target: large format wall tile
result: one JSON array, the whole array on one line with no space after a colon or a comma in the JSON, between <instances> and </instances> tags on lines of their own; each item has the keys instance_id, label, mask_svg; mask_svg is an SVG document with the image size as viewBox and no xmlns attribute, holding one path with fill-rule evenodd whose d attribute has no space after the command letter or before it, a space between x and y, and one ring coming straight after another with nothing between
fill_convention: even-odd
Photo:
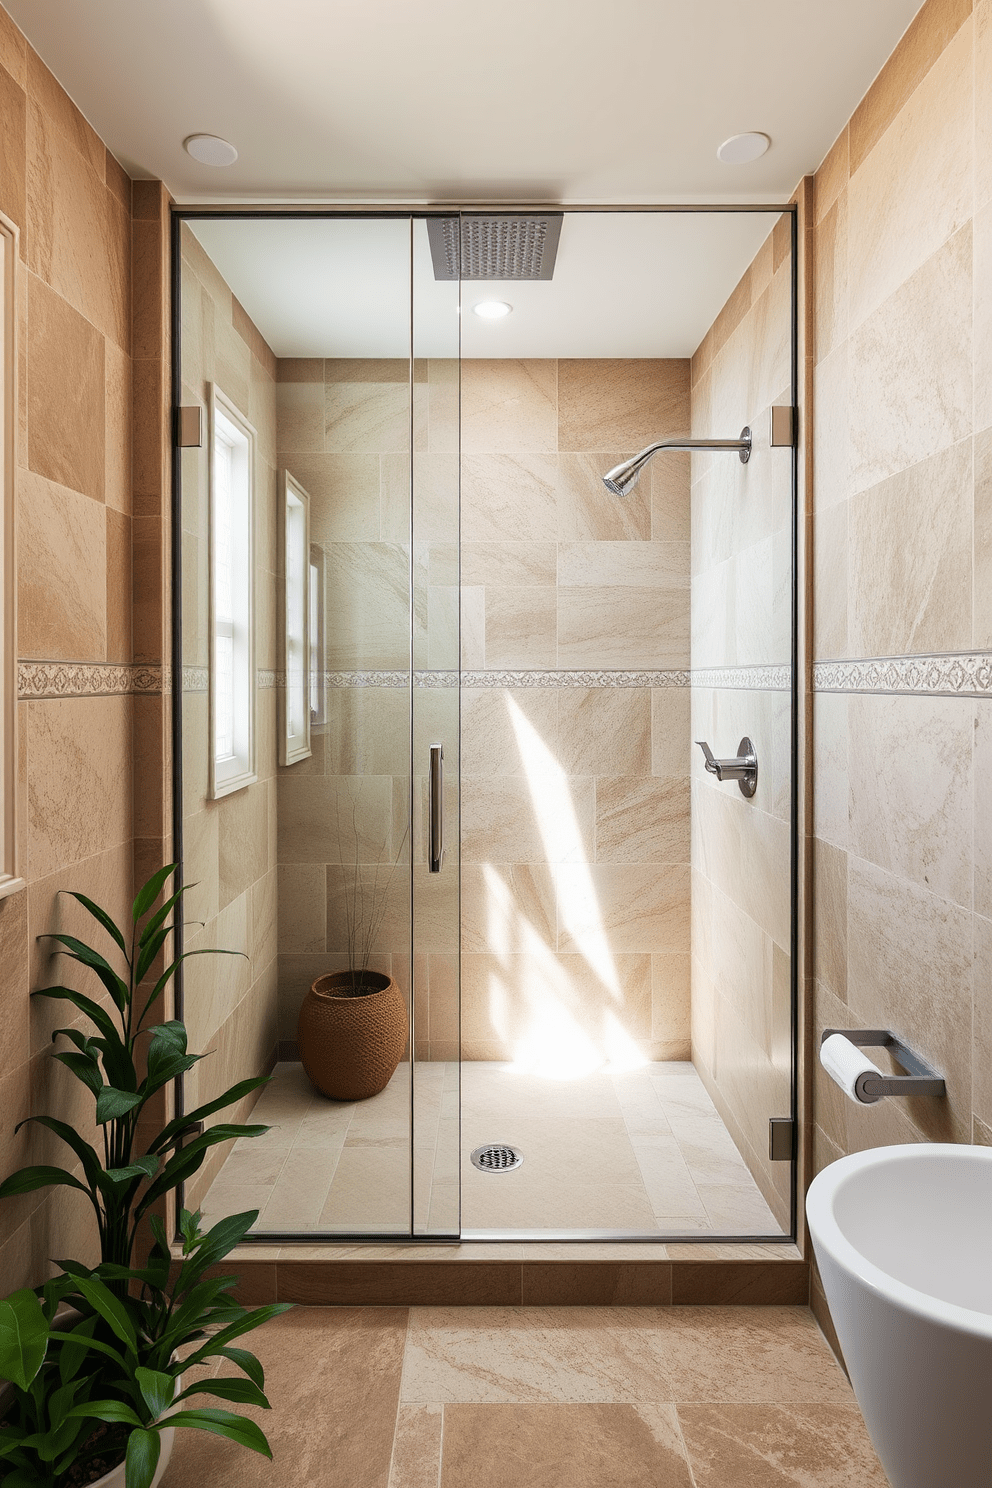
<instances>
[{"instance_id":1,"label":"large format wall tile","mask_svg":"<svg viewBox=\"0 0 992 1488\"><path fill-rule=\"evenodd\" d=\"M569 359L558 363L559 450L568 451L600 450L618 448L628 455L657 440L687 434L689 427L689 370L686 360L630 361L602 359Z\"/></svg>"},{"instance_id":2,"label":"large format wall tile","mask_svg":"<svg viewBox=\"0 0 992 1488\"><path fill-rule=\"evenodd\" d=\"M31 373L28 389L29 442L27 459L31 469L55 482L103 502L105 469L104 438L105 397L104 376L104 340L78 312L33 275L29 283L29 314L31 330Z\"/></svg>"},{"instance_id":3,"label":"large format wall tile","mask_svg":"<svg viewBox=\"0 0 992 1488\"><path fill-rule=\"evenodd\" d=\"M558 364L550 360L479 360L465 360L462 365L461 439L463 452L531 452L554 451L557 447L557 386Z\"/></svg>"}]
</instances>

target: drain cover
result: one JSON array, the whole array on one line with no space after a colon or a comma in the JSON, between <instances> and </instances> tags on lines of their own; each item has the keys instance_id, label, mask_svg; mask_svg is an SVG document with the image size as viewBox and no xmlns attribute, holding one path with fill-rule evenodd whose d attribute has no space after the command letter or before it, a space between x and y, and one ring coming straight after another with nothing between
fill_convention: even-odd
<instances>
[{"instance_id":1,"label":"drain cover","mask_svg":"<svg viewBox=\"0 0 992 1488\"><path fill-rule=\"evenodd\" d=\"M492 1173L508 1171L519 1167L523 1161L523 1154L513 1146L502 1144L488 1144L474 1150L471 1154L471 1162L479 1170Z\"/></svg>"}]
</instances>

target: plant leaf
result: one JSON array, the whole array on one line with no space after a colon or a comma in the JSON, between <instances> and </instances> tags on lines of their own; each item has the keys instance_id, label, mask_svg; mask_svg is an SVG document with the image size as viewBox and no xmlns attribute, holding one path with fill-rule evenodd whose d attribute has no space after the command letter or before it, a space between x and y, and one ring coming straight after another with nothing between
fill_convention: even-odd
<instances>
[{"instance_id":1,"label":"plant leaf","mask_svg":"<svg viewBox=\"0 0 992 1488\"><path fill-rule=\"evenodd\" d=\"M161 1160L156 1156L149 1155L136 1158L126 1167L106 1170L105 1177L115 1185L143 1177L150 1178L154 1177Z\"/></svg>"},{"instance_id":2,"label":"plant leaf","mask_svg":"<svg viewBox=\"0 0 992 1488\"><path fill-rule=\"evenodd\" d=\"M92 1020L106 1038L121 1043L120 1034L109 1014L94 1000L73 989L62 986L54 986L35 991L32 996L68 1001Z\"/></svg>"},{"instance_id":3,"label":"plant leaf","mask_svg":"<svg viewBox=\"0 0 992 1488\"><path fill-rule=\"evenodd\" d=\"M47 1352L49 1327L37 1295L31 1289L21 1289L0 1303L0 1377L27 1391L41 1368Z\"/></svg>"},{"instance_id":4,"label":"plant leaf","mask_svg":"<svg viewBox=\"0 0 992 1488\"><path fill-rule=\"evenodd\" d=\"M104 1085L97 1058L93 1055L88 1055L78 1051L72 1050L57 1052L54 1057L72 1071L80 1081L90 1089L97 1096Z\"/></svg>"},{"instance_id":5,"label":"plant leaf","mask_svg":"<svg viewBox=\"0 0 992 1488\"><path fill-rule=\"evenodd\" d=\"M96 1113L97 1124L103 1125L115 1120L142 1105L147 1097L143 1093L124 1091L108 1085L101 1085L97 1098Z\"/></svg>"},{"instance_id":6,"label":"plant leaf","mask_svg":"<svg viewBox=\"0 0 992 1488\"><path fill-rule=\"evenodd\" d=\"M74 937L59 933L48 933L40 938L52 939L64 946L72 958L94 971L106 988L120 1011L124 1013L129 999L129 991L127 985L104 957L83 942Z\"/></svg>"},{"instance_id":7,"label":"plant leaf","mask_svg":"<svg viewBox=\"0 0 992 1488\"><path fill-rule=\"evenodd\" d=\"M46 1116L37 1116L27 1118L19 1124L16 1130L29 1123L39 1124L57 1135L81 1160L86 1178L92 1192L96 1188L103 1170L99 1158L92 1148L75 1128L54 1118Z\"/></svg>"},{"instance_id":8,"label":"plant leaf","mask_svg":"<svg viewBox=\"0 0 992 1488\"><path fill-rule=\"evenodd\" d=\"M293 1304L283 1303L273 1303L261 1306L244 1313L242 1317L214 1334L205 1345L184 1360L184 1368L189 1367L219 1353L236 1338L262 1325L272 1318L289 1310Z\"/></svg>"},{"instance_id":9,"label":"plant leaf","mask_svg":"<svg viewBox=\"0 0 992 1488\"><path fill-rule=\"evenodd\" d=\"M88 897L78 892L70 891L63 891L78 902L96 919L112 938L127 959L127 949L123 934L109 914Z\"/></svg>"},{"instance_id":10,"label":"plant leaf","mask_svg":"<svg viewBox=\"0 0 992 1488\"><path fill-rule=\"evenodd\" d=\"M175 1381L172 1375L138 1366L135 1370L135 1379L153 1420L158 1419L173 1402L175 1395Z\"/></svg>"},{"instance_id":11,"label":"plant leaf","mask_svg":"<svg viewBox=\"0 0 992 1488\"><path fill-rule=\"evenodd\" d=\"M88 1417L110 1423L128 1425L143 1429L143 1424L134 1410L127 1404L119 1400L108 1399L104 1400L85 1402L66 1413L69 1418Z\"/></svg>"},{"instance_id":12,"label":"plant leaf","mask_svg":"<svg viewBox=\"0 0 992 1488\"><path fill-rule=\"evenodd\" d=\"M139 939L139 947L143 947L164 922L169 913L181 899L183 895L197 885L191 884L182 887L170 897L165 902L146 923L141 932Z\"/></svg>"},{"instance_id":13,"label":"plant leaf","mask_svg":"<svg viewBox=\"0 0 992 1488\"><path fill-rule=\"evenodd\" d=\"M142 982L150 969L171 931L171 927L157 929L148 941L140 946L135 978L137 985Z\"/></svg>"},{"instance_id":14,"label":"plant leaf","mask_svg":"<svg viewBox=\"0 0 992 1488\"><path fill-rule=\"evenodd\" d=\"M135 1212L135 1219L140 1218L155 1200L197 1171L204 1161L208 1148L219 1143L240 1137L260 1135L270 1128L262 1126L217 1125L209 1129L174 1153L157 1176L156 1180L146 1192Z\"/></svg>"},{"instance_id":15,"label":"plant leaf","mask_svg":"<svg viewBox=\"0 0 992 1488\"><path fill-rule=\"evenodd\" d=\"M61 1168L45 1166L35 1166L19 1170L0 1183L0 1199L30 1192L46 1186L65 1186L77 1188L92 1198L88 1189L71 1174Z\"/></svg>"},{"instance_id":16,"label":"plant leaf","mask_svg":"<svg viewBox=\"0 0 992 1488\"><path fill-rule=\"evenodd\" d=\"M109 1289L105 1284L91 1277L76 1276L76 1286L91 1307L108 1323L115 1335L133 1351L136 1347L136 1337L131 1319L124 1305Z\"/></svg>"},{"instance_id":17,"label":"plant leaf","mask_svg":"<svg viewBox=\"0 0 992 1488\"><path fill-rule=\"evenodd\" d=\"M235 956L242 956L246 959L250 959L245 952L220 948L201 948L196 950L185 952L175 959L165 970L156 983L146 1002L139 1020L139 1028L143 1023L146 1015L151 1007L164 991L172 977L176 974L180 965L192 956L203 955L223 954Z\"/></svg>"},{"instance_id":18,"label":"plant leaf","mask_svg":"<svg viewBox=\"0 0 992 1488\"><path fill-rule=\"evenodd\" d=\"M177 862L165 866L155 872L139 890L132 907L132 919L135 924L149 911L169 878L175 873L178 867Z\"/></svg>"},{"instance_id":19,"label":"plant leaf","mask_svg":"<svg viewBox=\"0 0 992 1488\"><path fill-rule=\"evenodd\" d=\"M262 1390L250 1380L237 1377L221 1377L197 1381L182 1392L176 1399L180 1401L197 1394L206 1394L236 1403L252 1405L268 1409L270 1405Z\"/></svg>"},{"instance_id":20,"label":"plant leaf","mask_svg":"<svg viewBox=\"0 0 992 1488\"><path fill-rule=\"evenodd\" d=\"M200 1240L195 1250L184 1263L176 1284L176 1294L182 1293L209 1267L218 1263L237 1245L241 1242L258 1218L258 1209L226 1217L217 1222Z\"/></svg>"},{"instance_id":21,"label":"plant leaf","mask_svg":"<svg viewBox=\"0 0 992 1488\"><path fill-rule=\"evenodd\" d=\"M261 1363L254 1354L247 1350L231 1347L224 1347L219 1350L221 1355L241 1368L244 1372L260 1389L264 1389L264 1370Z\"/></svg>"},{"instance_id":22,"label":"plant leaf","mask_svg":"<svg viewBox=\"0 0 992 1488\"><path fill-rule=\"evenodd\" d=\"M227 1411L202 1408L198 1410L176 1412L169 1416L167 1424L171 1426L204 1429L248 1447L271 1459L272 1453L264 1433L253 1421Z\"/></svg>"},{"instance_id":23,"label":"plant leaf","mask_svg":"<svg viewBox=\"0 0 992 1488\"><path fill-rule=\"evenodd\" d=\"M140 1428L133 1431L128 1438L125 1462L125 1488L150 1488L159 1460L161 1449L161 1438L158 1431Z\"/></svg>"},{"instance_id":24,"label":"plant leaf","mask_svg":"<svg viewBox=\"0 0 992 1488\"><path fill-rule=\"evenodd\" d=\"M236 1084L223 1094L190 1112L175 1118L168 1124L151 1144L151 1150L157 1151L170 1144L175 1137L188 1126L204 1120L208 1116L228 1105L236 1103L253 1090L270 1081L271 1076L261 1076L244 1080Z\"/></svg>"}]
</instances>

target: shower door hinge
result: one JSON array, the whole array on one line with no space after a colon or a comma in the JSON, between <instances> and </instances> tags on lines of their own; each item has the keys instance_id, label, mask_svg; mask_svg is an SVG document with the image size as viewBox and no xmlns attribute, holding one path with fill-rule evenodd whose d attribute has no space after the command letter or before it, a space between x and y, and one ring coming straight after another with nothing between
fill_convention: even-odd
<instances>
[{"instance_id":1,"label":"shower door hinge","mask_svg":"<svg viewBox=\"0 0 992 1488\"><path fill-rule=\"evenodd\" d=\"M202 446L202 408L198 405L178 406L175 410L175 445L180 448L197 448Z\"/></svg>"},{"instance_id":2,"label":"shower door hinge","mask_svg":"<svg viewBox=\"0 0 992 1488\"><path fill-rule=\"evenodd\" d=\"M790 1161L794 1158L795 1134L795 1124L792 1118L769 1118L769 1159L773 1161Z\"/></svg>"},{"instance_id":3,"label":"shower door hinge","mask_svg":"<svg viewBox=\"0 0 992 1488\"><path fill-rule=\"evenodd\" d=\"M796 442L796 409L790 405L772 405L770 412L770 447L793 447Z\"/></svg>"}]
</instances>

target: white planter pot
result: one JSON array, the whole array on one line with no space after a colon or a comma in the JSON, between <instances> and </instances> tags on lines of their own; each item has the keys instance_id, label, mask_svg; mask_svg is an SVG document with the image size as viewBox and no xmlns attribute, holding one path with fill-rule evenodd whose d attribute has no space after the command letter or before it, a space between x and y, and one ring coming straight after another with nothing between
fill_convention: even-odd
<instances>
[{"instance_id":1,"label":"white planter pot","mask_svg":"<svg viewBox=\"0 0 992 1488\"><path fill-rule=\"evenodd\" d=\"M874 1149L837 1160L815 1178L806 1197L810 1232L828 1303L859 1405L884 1470L894 1488L988 1488L992 1474L992 1149L950 1144L921 1144Z\"/></svg>"},{"instance_id":2,"label":"white planter pot","mask_svg":"<svg viewBox=\"0 0 992 1488\"><path fill-rule=\"evenodd\" d=\"M150 1488L157 1488L168 1466L171 1456L175 1431L174 1428L166 1428L161 1433L161 1451L158 1465ZM122 1461L120 1464L91 1484L89 1488L125 1488L125 1465Z\"/></svg>"},{"instance_id":3,"label":"white planter pot","mask_svg":"<svg viewBox=\"0 0 992 1488\"><path fill-rule=\"evenodd\" d=\"M175 1428L165 1428L160 1434L161 1446L159 1461L150 1488L158 1488L169 1464L173 1448ZM120 1464L91 1484L89 1488L125 1488L125 1462ZM182 1377L177 1375L174 1394L178 1395L182 1390ZM174 1406L164 1413L166 1417L174 1412Z\"/></svg>"}]
</instances>

